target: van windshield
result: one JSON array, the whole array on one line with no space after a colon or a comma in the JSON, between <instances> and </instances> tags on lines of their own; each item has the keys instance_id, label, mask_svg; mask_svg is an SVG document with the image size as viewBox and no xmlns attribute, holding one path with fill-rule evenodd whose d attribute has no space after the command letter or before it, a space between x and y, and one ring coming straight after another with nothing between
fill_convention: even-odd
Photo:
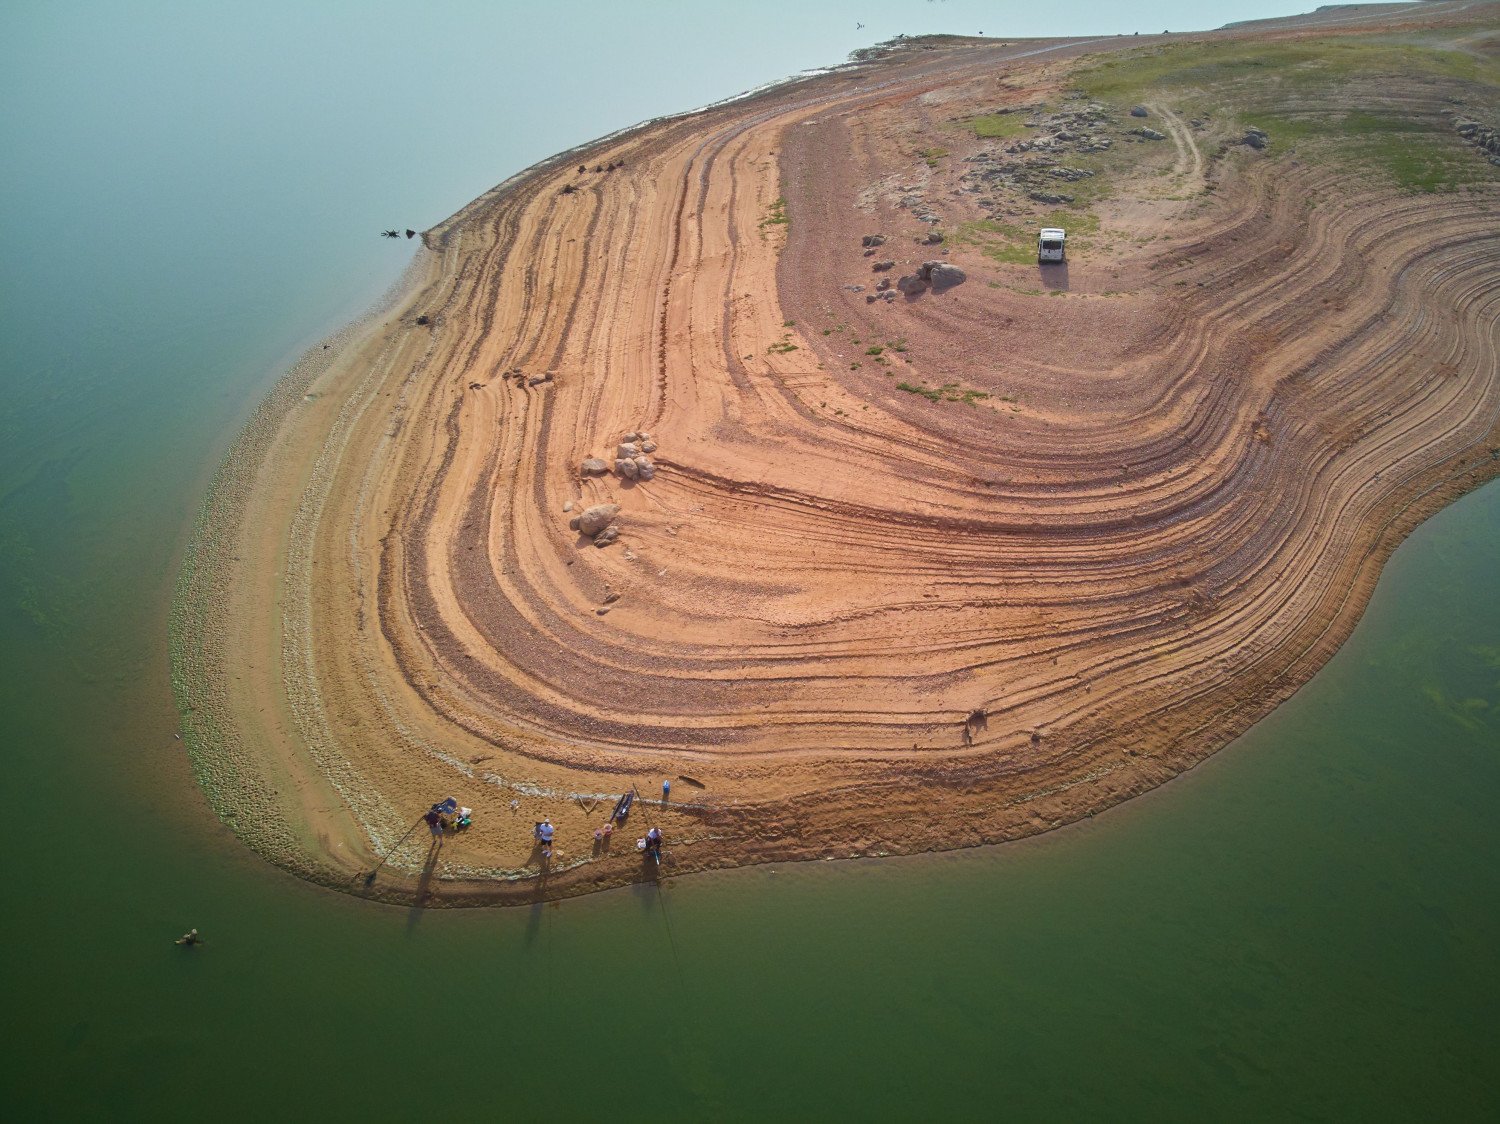
<instances>
[{"instance_id":1,"label":"van windshield","mask_svg":"<svg viewBox=\"0 0 1500 1124\"><path fill-rule=\"evenodd\" d=\"M1058 240L1045 240L1041 242L1043 248L1049 250L1057 250L1062 248L1063 243Z\"/></svg>"}]
</instances>

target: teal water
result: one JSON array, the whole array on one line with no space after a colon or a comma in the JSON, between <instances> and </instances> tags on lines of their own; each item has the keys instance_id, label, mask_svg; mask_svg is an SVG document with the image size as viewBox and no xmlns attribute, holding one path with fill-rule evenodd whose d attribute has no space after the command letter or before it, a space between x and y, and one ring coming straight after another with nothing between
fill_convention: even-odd
<instances>
[{"instance_id":1,"label":"teal water","mask_svg":"<svg viewBox=\"0 0 1500 1124\"><path fill-rule=\"evenodd\" d=\"M240 421L298 348L375 297L404 267L408 249L373 237L385 225L427 226L529 160L648 115L705 102L897 31L944 27L972 6L872 3L805 13L773 3L727 25L684 3L646 12L586 4L559 15L525 9L261 6L236 16L187 4L10 8L0 40L0 201L9 220L0 278L6 325L0 337L0 743L9 817L0 925L7 1032L0 1060L0 1104L64 1119L305 1116L393 1118L428 1111L665 1117L1113 1116L1167 1118L1494 1118L1500 1110L1500 816L1500 486L1482 489L1431 520L1394 556L1360 629L1318 679L1236 745L1181 781L1086 824L1025 845L919 859L754 869L528 910L430 914L375 906L309 888L251 857L208 813L180 753L166 673L165 619L176 561L204 485ZM1241 4L1203 15L1199 25L1275 11ZM191 924L211 943L187 954L169 940ZM644 77L624 82L610 59L629 51Z\"/></svg>"}]
</instances>

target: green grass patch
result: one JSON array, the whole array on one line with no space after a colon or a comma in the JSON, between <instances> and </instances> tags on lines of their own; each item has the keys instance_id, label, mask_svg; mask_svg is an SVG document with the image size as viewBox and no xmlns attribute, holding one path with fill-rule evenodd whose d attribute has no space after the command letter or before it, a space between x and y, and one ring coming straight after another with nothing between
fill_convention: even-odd
<instances>
[{"instance_id":1,"label":"green grass patch","mask_svg":"<svg viewBox=\"0 0 1500 1124\"><path fill-rule=\"evenodd\" d=\"M936 147L930 147L919 150L919 155L929 168L937 168L939 160L949 155L948 150Z\"/></svg>"},{"instance_id":2,"label":"green grass patch","mask_svg":"<svg viewBox=\"0 0 1500 1124\"><path fill-rule=\"evenodd\" d=\"M1260 115L1253 121L1270 134L1273 148L1297 147L1299 156L1356 162L1381 173L1405 191L1427 193L1446 191L1496 178L1495 170L1460 137L1447 128L1389 113L1351 112L1315 114Z\"/></svg>"},{"instance_id":3,"label":"green grass patch","mask_svg":"<svg viewBox=\"0 0 1500 1124\"><path fill-rule=\"evenodd\" d=\"M760 226L764 228L776 225L789 225L789 219L787 212L787 202L783 196L773 201L768 210L767 216L761 221Z\"/></svg>"},{"instance_id":4,"label":"green grass patch","mask_svg":"<svg viewBox=\"0 0 1500 1124\"><path fill-rule=\"evenodd\" d=\"M1124 105L1155 93L1199 91L1230 105L1242 99L1233 95L1262 93L1269 90L1299 92L1334 86L1353 78L1386 75L1408 78L1418 76L1495 83L1500 66L1465 52L1399 42L1378 37L1338 38L1262 43L1231 42L1171 44L1113 57L1075 71L1074 78L1092 99Z\"/></svg>"},{"instance_id":5,"label":"green grass patch","mask_svg":"<svg viewBox=\"0 0 1500 1124\"><path fill-rule=\"evenodd\" d=\"M956 381L937 387L931 387L924 382L920 384L905 382L898 382L895 387L901 391L921 396L932 402L955 402L973 406L991 397L988 393L973 388L965 389Z\"/></svg>"},{"instance_id":6,"label":"green grass patch","mask_svg":"<svg viewBox=\"0 0 1500 1124\"><path fill-rule=\"evenodd\" d=\"M766 350L771 353L786 354L799 349L797 345L788 341L783 341L768 346Z\"/></svg>"},{"instance_id":7,"label":"green grass patch","mask_svg":"<svg viewBox=\"0 0 1500 1124\"><path fill-rule=\"evenodd\" d=\"M983 139L1006 139L1024 135L1027 131L1024 122L1028 115L1021 113L996 113L967 119L964 123L972 129L976 137Z\"/></svg>"}]
</instances>

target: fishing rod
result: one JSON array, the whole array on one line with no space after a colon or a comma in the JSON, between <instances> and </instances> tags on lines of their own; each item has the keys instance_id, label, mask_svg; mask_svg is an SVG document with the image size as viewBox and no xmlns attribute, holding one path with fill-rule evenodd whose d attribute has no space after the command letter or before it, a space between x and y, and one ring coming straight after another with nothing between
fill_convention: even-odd
<instances>
[{"instance_id":1,"label":"fishing rod","mask_svg":"<svg viewBox=\"0 0 1500 1124\"><path fill-rule=\"evenodd\" d=\"M368 873L365 878L365 887L372 886L378 872L386 863L401 847L414 831L424 822L426 813L419 817L403 836L390 848L375 868Z\"/></svg>"},{"instance_id":2,"label":"fishing rod","mask_svg":"<svg viewBox=\"0 0 1500 1124\"><path fill-rule=\"evenodd\" d=\"M659 902L680 982L684 977L679 954L659 873L656 881ZM631 782L632 790L639 801L647 807L646 815L648 831L655 826L649 811L649 805L640 792L633 776ZM658 850L655 857L659 868L660 862L660 851Z\"/></svg>"}]
</instances>

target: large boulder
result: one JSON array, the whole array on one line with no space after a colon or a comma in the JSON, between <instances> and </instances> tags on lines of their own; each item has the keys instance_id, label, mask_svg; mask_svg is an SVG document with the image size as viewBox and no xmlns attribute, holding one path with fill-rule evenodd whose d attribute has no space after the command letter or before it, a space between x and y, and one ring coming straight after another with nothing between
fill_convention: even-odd
<instances>
[{"instance_id":1,"label":"large boulder","mask_svg":"<svg viewBox=\"0 0 1500 1124\"><path fill-rule=\"evenodd\" d=\"M1245 135L1241 143L1257 150L1263 150L1269 142L1269 135L1259 128L1251 127L1246 130Z\"/></svg>"},{"instance_id":2,"label":"large boulder","mask_svg":"<svg viewBox=\"0 0 1500 1124\"><path fill-rule=\"evenodd\" d=\"M592 537L596 535L611 523L620 510L620 505L611 503L591 506L583 511L578 518L577 530L582 534Z\"/></svg>"},{"instance_id":3,"label":"large boulder","mask_svg":"<svg viewBox=\"0 0 1500 1124\"><path fill-rule=\"evenodd\" d=\"M896 283L899 290L908 295L920 294L926 290L928 286L927 281L918 275L902 275Z\"/></svg>"},{"instance_id":4,"label":"large boulder","mask_svg":"<svg viewBox=\"0 0 1500 1124\"><path fill-rule=\"evenodd\" d=\"M615 461L614 468L617 474L625 479L636 479L638 472L638 467L634 458L620 458Z\"/></svg>"},{"instance_id":5,"label":"large boulder","mask_svg":"<svg viewBox=\"0 0 1500 1124\"><path fill-rule=\"evenodd\" d=\"M934 291L942 291L962 283L967 279L964 271L957 266L946 262L924 263L923 268Z\"/></svg>"},{"instance_id":6,"label":"large boulder","mask_svg":"<svg viewBox=\"0 0 1500 1124\"><path fill-rule=\"evenodd\" d=\"M633 463L636 467L637 473L637 478L642 481L648 481L654 478L656 472L656 468L653 462L647 456L641 456L634 459Z\"/></svg>"},{"instance_id":7,"label":"large boulder","mask_svg":"<svg viewBox=\"0 0 1500 1124\"><path fill-rule=\"evenodd\" d=\"M634 441L627 440L619 444L616 454L617 458L630 459L641 454L640 446Z\"/></svg>"}]
</instances>

